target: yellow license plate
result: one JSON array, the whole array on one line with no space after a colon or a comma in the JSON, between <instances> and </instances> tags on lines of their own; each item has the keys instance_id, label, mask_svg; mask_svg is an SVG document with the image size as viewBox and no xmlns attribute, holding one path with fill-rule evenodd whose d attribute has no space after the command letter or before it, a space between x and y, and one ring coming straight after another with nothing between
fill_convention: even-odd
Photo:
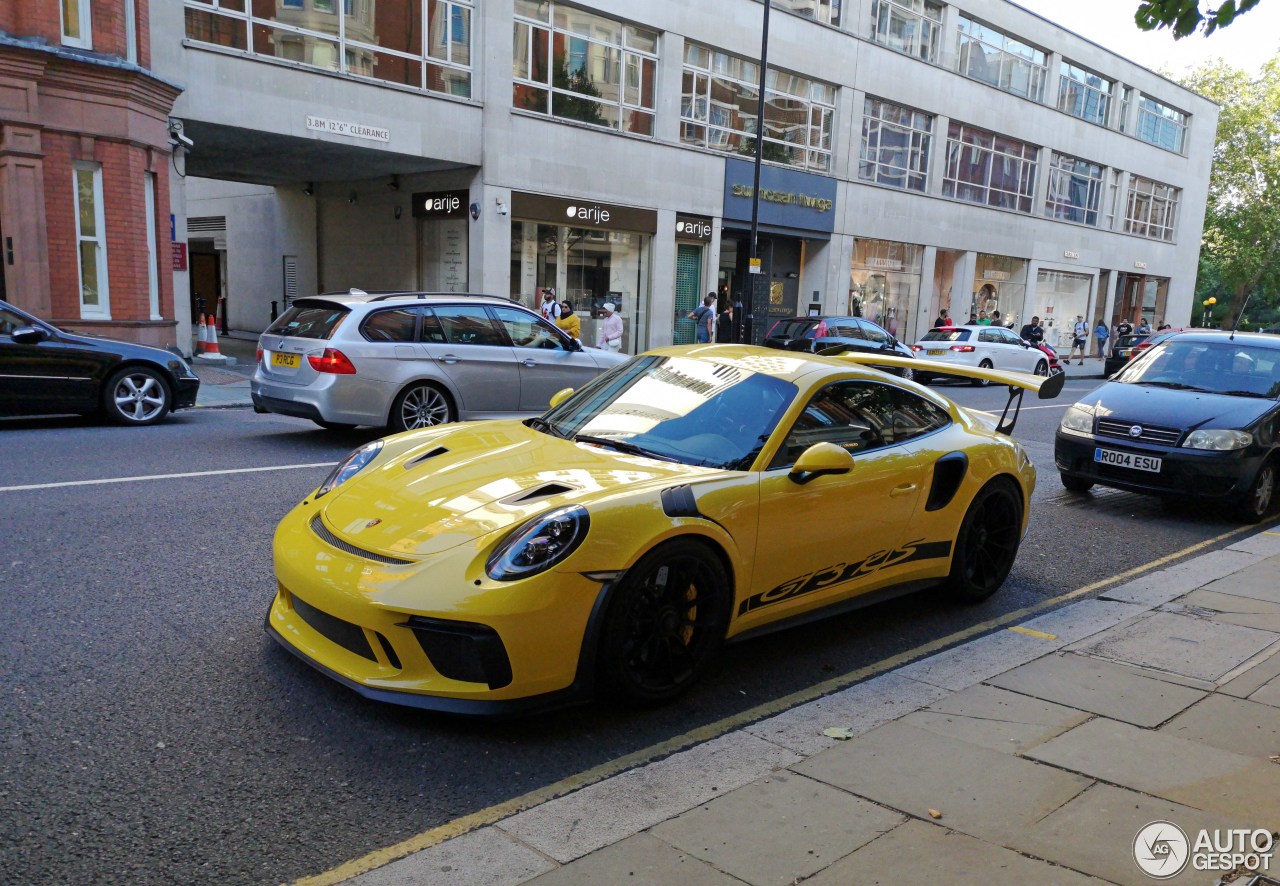
<instances>
[{"instance_id":1,"label":"yellow license plate","mask_svg":"<svg viewBox=\"0 0 1280 886\"><path fill-rule=\"evenodd\" d=\"M929 356L939 356L945 354L945 349L928 349L926 353Z\"/></svg>"},{"instance_id":2,"label":"yellow license plate","mask_svg":"<svg viewBox=\"0 0 1280 886\"><path fill-rule=\"evenodd\" d=\"M300 364L300 356L296 354L292 354L276 352L272 356L272 365L280 367L297 368Z\"/></svg>"}]
</instances>

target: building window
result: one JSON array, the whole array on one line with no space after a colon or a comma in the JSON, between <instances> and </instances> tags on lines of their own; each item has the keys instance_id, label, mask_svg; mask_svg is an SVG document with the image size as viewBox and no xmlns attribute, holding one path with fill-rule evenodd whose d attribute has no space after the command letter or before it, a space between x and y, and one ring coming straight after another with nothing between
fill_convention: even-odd
<instances>
[{"instance_id":1,"label":"building window","mask_svg":"<svg viewBox=\"0 0 1280 886\"><path fill-rule=\"evenodd\" d=\"M959 19L959 47L956 70L963 74L1008 92L1037 101L1042 101L1047 71L1046 64L1046 53L994 28L961 15Z\"/></svg>"},{"instance_id":2,"label":"building window","mask_svg":"<svg viewBox=\"0 0 1280 886\"><path fill-rule=\"evenodd\" d=\"M947 150L947 164L943 185L944 196L995 207L1031 213L1035 179L1037 147L1008 137L987 132L953 121L949 126Z\"/></svg>"},{"instance_id":3,"label":"building window","mask_svg":"<svg viewBox=\"0 0 1280 886\"><path fill-rule=\"evenodd\" d=\"M647 136L653 136L657 65L658 33L557 3L517 0L515 6L513 75L514 83L513 107L561 118Z\"/></svg>"},{"instance_id":4,"label":"building window","mask_svg":"<svg viewBox=\"0 0 1280 886\"><path fill-rule=\"evenodd\" d=\"M1044 212L1047 217L1097 226L1103 183L1103 167L1098 164L1054 152L1049 166L1048 193Z\"/></svg>"},{"instance_id":5,"label":"building window","mask_svg":"<svg viewBox=\"0 0 1280 886\"><path fill-rule=\"evenodd\" d=\"M1126 233L1171 242L1173 237L1179 194L1179 189L1140 177L1130 175L1124 229Z\"/></svg>"},{"instance_id":6,"label":"building window","mask_svg":"<svg viewBox=\"0 0 1280 886\"><path fill-rule=\"evenodd\" d=\"M359 77L419 90L470 98L472 85L471 50L471 25L473 6L472 0L403 0L396 15L375 15L377 4L363 0L343 0L341 16L334 0L186 0L186 36L191 41L238 50L259 58L273 58L312 68Z\"/></svg>"},{"instance_id":7,"label":"building window","mask_svg":"<svg viewBox=\"0 0 1280 886\"><path fill-rule=\"evenodd\" d=\"M1137 136L1144 141L1171 151L1181 153L1187 124L1187 115L1145 96L1139 96L1138 108Z\"/></svg>"},{"instance_id":8,"label":"building window","mask_svg":"<svg viewBox=\"0 0 1280 886\"><path fill-rule=\"evenodd\" d=\"M138 44L136 0L125 0L123 13L125 21L126 51L125 59L133 64L138 64Z\"/></svg>"},{"instance_id":9,"label":"building window","mask_svg":"<svg viewBox=\"0 0 1280 886\"><path fill-rule=\"evenodd\" d=\"M760 67L757 63L694 43L686 42L681 105L681 140L685 143L731 153L754 155ZM782 71L770 69L766 77L763 159L805 169L823 171L830 170L835 98L835 87Z\"/></svg>"},{"instance_id":10,"label":"building window","mask_svg":"<svg viewBox=\"0 0 1280 886\"><path fill-rule=\"evenodd\" d=\"M102 169L100 164L78 162L73 169L76 203L76 225L81 317L86 318L110 318L107 273L107 258L102 183Z\"/></svg>"},{"instance_id":11,"label":"building window","mask_svg":"<svg viewBox=\"0 0 1280 886\"><path fill-rule=\"evenodd\" d=\"M927 168L934 116L868 97L864 105L859 178L865 181L923 192L926 188Z\"/></svg>"},{"instance_id":12,"label":"building window","mask_svg":"<svg viewBox=\"0 0 1280 886\"><path fill-rule=\"evenodd\" d=\"M941 3L930 0L874 0L872 7L872 29L871 38L876 42L898 51L932 62L938 60L943 7Z\"/></svg>"},{"instance_id":13,"label":"building window","mask_svg":"<svg viewBox=\"0 0 1280 886\"><path fill-rule=\"evenodd\" d=\"M61 28L61 43L64 45L88 49L92 48L91 0L60 0Z\"/></svg>"},{"instance_id":14,"label":"building window","mask_svg":"<svg viewBox=\"0 0 1280 886\"><path fill-rule=\"evenodd\" d=\"M839 26L841 14L841 0L773 0L774 8L779 9L834 26Z\"/></svg>"},{"instance_id":15,"label":"building window","mask_svg":"<svg viewBox=\"0 0 1280 886\"><path fill-rule=\"evenodd\" d=\"M162 320L161 310L157 258L157 220L156 213L157 179L155 173L147 172L145 176L145 212L148 274L148 291L151 320Z\"/></svg>"},{"instance_id":16,"label":"building window","mask_svg":"<svg viewBox=\"0 0 1280 886\"><path fill-rule=\"evenodd\" d=\"M1119 98L1118 118L1114 128L1121 132L1127 132L1129 110L1131 105L1134 92L1133 87L1122 85L1119 88Z\"/></svg>"},{"instance_id":17,"label":"building window","mask_svg":"<svg viewBox=\"0 0 1280 886\"><path fill-rule=\"evenodd\" d=\"M1066 61L1062 61L1060 73L1058 107L1061 111L1098 125L1107 125L1114 84L1109 80Z\"/></svg>"}]
</instances>

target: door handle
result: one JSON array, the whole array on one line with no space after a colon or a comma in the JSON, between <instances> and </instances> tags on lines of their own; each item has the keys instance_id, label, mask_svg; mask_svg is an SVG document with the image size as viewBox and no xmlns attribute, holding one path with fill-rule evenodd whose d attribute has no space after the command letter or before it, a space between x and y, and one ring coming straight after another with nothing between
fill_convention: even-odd
<instances>
[{"instance_id":1,"label":"door handle","mask_svg":"<svg viewBox=\"0 0 1280 886\"><path fill-rule=\"evenodd\" d=\"M459 358L455 355L451 354L445 354L440 357L441 362L448 364L455 364L459 362Z\"/></svg>"},{"instance_id":2,"label":"door handle","mask_svg":"<svg viewBox=\"0 0 1280 886\"><path fill-rule=\"evenodd\" d=\"M521 361L525 367L531 368L536 367L537 363L535 359L531 358L525 358Z\"/></svg>"},{"instance_id":3,"label":"door handle","mask_svg":"<svg viewBox=\"0 0 1280 886\"><path fill-rule=\"evenodd\" d=\"M896 487L890 491L890 497L898 497L909 494L917 489L916 484L912 483L910 484L904 484Z\"/></svg>"}]
</instances>

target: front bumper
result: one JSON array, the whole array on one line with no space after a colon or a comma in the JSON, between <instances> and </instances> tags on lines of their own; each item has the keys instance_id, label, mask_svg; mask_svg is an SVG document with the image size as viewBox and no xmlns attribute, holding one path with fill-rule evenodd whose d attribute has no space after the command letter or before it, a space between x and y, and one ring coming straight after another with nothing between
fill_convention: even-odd
<instances>
[{"instance_id":1,"label":"front bumper","mask_svg":"<svg viewBox=\"0 0 1280 886\"><path fill-rule=\"evenodd\" d=\"M1229 452L1196 450L1145 444L1103 436L1084 437L1065 433L1060 429L1055 433L1055 461L1058 471L1102 485L1133 492L1166 495L1183 495L1212 500L1228 500L1245 495L1267 454L1255 447ZM1162 458L1161 471L1155 473L1098 463L1093 460L1097 448Z\"/></svg>"},{"instance_id":2,"label":"front bumper","mask_svg":"<svg viewBox=\"0 0 1280 886\"><path fill-rule=\"evenodd\" d=\"M200 382L199 378L178 377L174 382L174 391L173 410L195 407Z\"/></svg>"}]
</instances>

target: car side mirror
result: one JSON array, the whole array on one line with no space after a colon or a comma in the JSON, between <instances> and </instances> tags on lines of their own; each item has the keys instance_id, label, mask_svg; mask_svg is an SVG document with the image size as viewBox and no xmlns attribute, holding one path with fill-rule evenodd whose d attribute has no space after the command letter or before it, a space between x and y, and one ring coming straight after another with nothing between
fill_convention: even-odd
<instances>
[{"instance_id":1,"label":"car side mirror","mask_svg":"<svg viewBox=\"0 0 1280 886\"><path fill-rule=\"evenodd\" d=\"M24 344L37 344L49 337L47 331L39 327L33 326L23 326L12 330L11 337L15 343Z\"/></svg>"},{"instance_id":2,"label":"car side mirror","mask_svg":"<svg viewBox=\"0 0 1280 886\"><path fill-rule=\"evenodd\" d=\"M574 393L574 388L565 388L556 392L551 398L549 402L550 407L554 407L558 405Z\"/></svg>"},{"instance_id":3,"label":"car side mirror","mask_svg":"<svg viewBox=\"0 0 1280 886\"><path fill-rule=\"evenodd\" d=\"M789 472L789 478L801 486L820 476L849 473L854 465L854 459L846 450L832 443L823 442L814 444L805 450L799 457Z\"/></svg>"}]
</instances>

